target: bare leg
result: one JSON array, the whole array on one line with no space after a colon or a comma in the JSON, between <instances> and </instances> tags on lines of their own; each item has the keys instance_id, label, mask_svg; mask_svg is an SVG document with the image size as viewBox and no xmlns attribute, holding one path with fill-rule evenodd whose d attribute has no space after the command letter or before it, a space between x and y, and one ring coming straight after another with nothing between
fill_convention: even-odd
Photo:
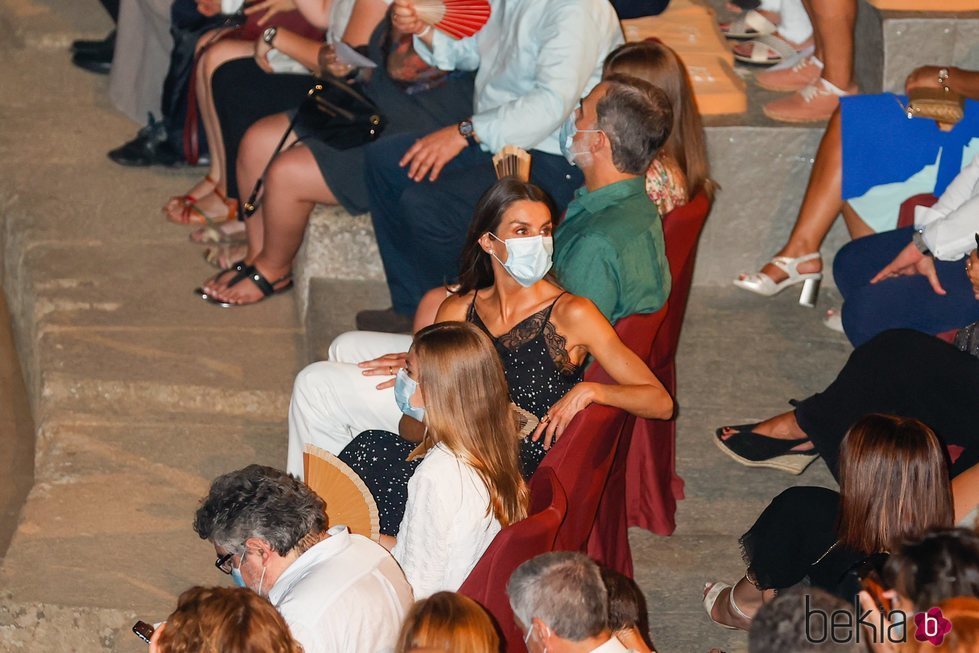
<instances>
[{"instance_id":1,"label":"bare leg","mask_svg":"<svg viewBox=\"0 0 979 653\"><path fill-rule=\"evenodd\" d=\"M819 250L822 243L842 208L842 148L839 109L830 119L816 155L806 192L797 219L787 243L776 255L796 258ZM777 282L786 278L786 274L774 265L768 264L760 271ZM823 268L819 259L802 263L797 267L800 273L818 272Z\"/></svg>"},{"instance_id":2,"label":"bare leg","mask_svg":"<svg viewBox=\"0 0 979 653\"><path fill-rule=\"evenodd\" d=\"M265 192L263 200L263 217L264 235L262 248L252 263L256 270L272 283L284 278L291 272L295 256L302 242L311 212L316 203L336 204L337 200L327 185L310 150L301 144L279 154L272 163L265 177ZM222 298L231 303L246 304L258 301L263 298L261 291L252 283L243 282L222 293Z\"/></svg>"},{"instance_id":3,"label":"bare leg","mask_svg":"<svg viewBox=\"0 0 979 653\"><path fill-rule=\"evenodd\" d=\"M852 207L849 203L843 203L842 212L846 226L852 239L861 238L876 233L875 231L868 226Z\"/></svg>"},{"instance_id":4,"label":"bare leg","mask_svg":"<svg viewBox=\"0 0 979 653\"><path fill-rule=\"evenodd\" d=\"M814 9L812 5L813 0L802 0L804 6L808 14L813 25L814 54L821 62L824 59L823 36L820 32L816 24L812 19L814 13Z\"/></svg>"},{"instance_id":5,"label":"bare leg","mask_svg":"<svg viewBox=\"0 0 979 653\"><path fill-rule=\"evenodd\" d=\"M807 7L813 26L819 45L822 54L820 58L824 64L822 78L843 90L849 90L853 83L854 29L857 8L855 0L807 0Z\"/></svg>"},{"instance_id":6,"label":"bare leg","mask_svg":"<svg viewBox=\"0 0 979 653\"><path fill-rule=\"evenodd\" d=\"M259 120L247 130L241 142L236 163L238 180L243 202L247 198L255 184L262 174L289 123L287 114L277 114ZM264 198L255 213L245 221L248 247L245 263L251 264L262 250L264 237ZM222 273L207 281L203 287L209 294L218 294L224 291L226 282L234 275L228 273ZM286 148L295 141L295 135L291 134L286 144Z\"/></svg>"}]
</instances>

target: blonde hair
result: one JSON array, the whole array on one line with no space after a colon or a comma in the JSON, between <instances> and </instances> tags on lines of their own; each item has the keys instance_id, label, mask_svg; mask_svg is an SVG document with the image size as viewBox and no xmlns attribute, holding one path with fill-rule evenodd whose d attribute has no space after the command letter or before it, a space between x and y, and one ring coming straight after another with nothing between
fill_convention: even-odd
<instances>
[{"instance_id":1,"label":"blonde hair","mask_svg":"<svg viewBox=\"0 0 979 653\"><path fill-rule=\"evenodd\" d=\"M288 627L281 615L265 598L246 588L194 587L182 593L175 611L168 617L165 627L155 644L162 653L302 653L302 647L293 640Z\"/></svg>"},{"instance_id":2,"label":"blonde hair","mask_svg":"<svg viewBox=\"0 0 979 653\"><path fill-rule=\"evenodd\" d=\"M407 615L398 638L395 653L410 653L424 651L444 651L452 653L500 653L500 640L488 615L475 601L463 595L451 592L438 592L423 600L416 602Z\"/></svg>"},{"instance_id":3,"label":"blonde hair","mask_svg":"<svg viewBox=\"0 0 979 653\"><path fill-rule=\"evenodd\" d=\"M613 74L624 74L633 76L648 82L664 91L669 99L673 110L673 123L670 135L660 150L676 162L685 175L688 197L693 198L698 192L704 192L711 200L718 186L711 177L705 137L701 117L695 102L692 85L685 65L675 52L663 43L651 40L627 43L613 50L606 58L603 69L603 79Z\"/></svg>"},{"instance_id":4,"label":"blonde hair","mask_svg":"<svg viewBox=\"0 0 979 653\"><path fill-rule=\"evenodd\" d=\"M462 322L442 322L427 327L416 334L413 346L417 361L416 377L424 398L426 433L421 444L412 453L408 460L421 456L437 443L441 443L475 470L486 486L490 497L490 510L504 527L526 517L529 493L519 469L517 426L511 410L506 380L500 359L488 337L473 325Z\"/></svg>"}]
</instances>

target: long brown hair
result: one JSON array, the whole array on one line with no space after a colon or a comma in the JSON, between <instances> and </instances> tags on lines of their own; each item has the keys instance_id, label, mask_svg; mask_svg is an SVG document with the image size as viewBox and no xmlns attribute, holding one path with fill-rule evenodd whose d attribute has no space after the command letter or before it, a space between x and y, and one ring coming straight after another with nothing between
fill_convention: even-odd
<instances>
[{"instance_id":1,"label":"long brown hair","mask_svg":"<svg viewBox=\"0 0 979 653\"><path fill-rule=\"evenodd\" d=\"M164 629L155 644L162 653L302 653L302 647L294 641L282 616L265 598L246 588L194 587L182 593L176 609L168 618Z\"/></svg>"},{"instance_id":2,"label":"long brown hair","mask_svg":"<svg viewBox=\"0 0 979 653\"><path fill-rule=\"evenodd\" d=\"M711 178L704 131L701 118L695 102L692 87L686 67L673 50L658 41L647 40L627 43L610 52L604 63L603 78L613 74L627 74L647 81L665 92L673 107L673 125L669 137L661 150L675 161L686 176L687 193L690 198L703 191L711 200L718 186Z\"/></svg>"},{"instance_id":3,"label":"long brown hair","mask_svg":"<svg viewBox=\"0 0 979 653\"><path fill-rule=\"evenodd\" d=\"M526 517L529 493L519 469L517 426L510 407L506 380L500 359L488 337L472 324L461 322L441 322L422 329L415 336L413 346L417 361L416 379L424 396L426 436L410 458L417 457L439 442L473 467L486 486L490 497L490 509L503 527Z\"/></svg>"},{"instance_id":4,"label":"long brown hair","mask_svg":"<svg viewBox=\"0 0 979 653\"><path fill-rule=\"evenodd\" d=\"M492 185L480 198L475 208L460 258L460 270L458 286L453 292L460 295L491 286L494 281L494 275L491 258L480 246L479 240L485 233L490 232L495 234L507 210L517 201L528 201L541 203L545 205L553 219L555 213L552 199L536 185L511 177L505 177Z\"/></svg>"},{"instance_id":5,"label":"long brown hair","mask_svg":"<svg viewBox=\"0 0 979 653\"><path fill-rule=\"evenodd\" d=\"M860 419L850 430L842 442L840 454L840 474L841 508L837 528L841 544L853 550L868 553L896 550L902 540L920 537L929 528L952 526L954 517L952 498L944 450L938 438L930 428L918 420L872 413Z\"/></svg>"},{"instance_id":6,"label":"long brown hair","mask_svg":"<svg viewBox=\"0 0 979 653\"><path fill-rule=\"evenodd\" d=\"M488 615L475 601L463 595L451 592L438 592L423 600L416 602L407 614L398 637L395 653L411 653L415 651L444 651L450 653L500 653L500 640Z\"/></svg>"}]
</instances>

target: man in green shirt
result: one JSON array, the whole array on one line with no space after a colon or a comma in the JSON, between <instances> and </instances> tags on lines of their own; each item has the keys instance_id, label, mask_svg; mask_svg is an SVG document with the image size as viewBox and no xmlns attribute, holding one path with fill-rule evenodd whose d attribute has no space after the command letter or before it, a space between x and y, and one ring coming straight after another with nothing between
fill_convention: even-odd
<instances>
[{"instance_id":1,"label":"man in green shirt","mask_svg":"<svg viewBox=\"0 0 979 653\"><path fill-rule=\"evenodd\" d=\"M612 75L597 86L581 102L563 135L565 155L584 172L585 185L577 191L554 235L555 247L553 262L556 278L571 293L591 299L612 324L629 314L653 312L661 308L669 295L671 280L665 249L661 216L645 190L645 173L670 131L673 119L671 106L664 92L643 80L625 75Z\"/></svg>"}]
</instances>

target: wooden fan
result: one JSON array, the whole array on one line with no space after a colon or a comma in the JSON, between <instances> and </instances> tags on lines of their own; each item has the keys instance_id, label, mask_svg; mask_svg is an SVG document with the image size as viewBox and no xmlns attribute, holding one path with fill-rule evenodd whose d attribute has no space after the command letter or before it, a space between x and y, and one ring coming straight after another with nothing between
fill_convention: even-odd
<instances>
[{"instance_id":1,"label":"wooden fan","mask_svg":"<svg viewBox=\"0 0 979 653\"><path fill-rule=\"evenodd\" d=\"M415 13L421 21L441 31L454 38L459 39L472 36L485 25L491 14L491 9L488 0L414 0Z\"/></svg>"},{"instance_id":2,"label":"wooden fan","mask_svg":"<svg viewBox=\"0 0 979 653\"><path fill-rule=\"evenodd\" d=\"M325 501L330 525L346 525L350 532L378 541L380 537L378 508L372 495L361 479L349 466L329 452L308 443L304 448L303 460L305 483Z\"/></svg>"},{"instance_id":3,"label":"wooden fan","mask_svg":"<svg viewBox=\"0 0 979 653\"><path fill-rule=\"evenodd\" d=\"M494 155L493 160L497 178L502 179L506 177L514 177L524 182L528 182L530 178L531 155L526 151L514 145L505 145L498 153Z\"/></svg>"}]
</instances>

